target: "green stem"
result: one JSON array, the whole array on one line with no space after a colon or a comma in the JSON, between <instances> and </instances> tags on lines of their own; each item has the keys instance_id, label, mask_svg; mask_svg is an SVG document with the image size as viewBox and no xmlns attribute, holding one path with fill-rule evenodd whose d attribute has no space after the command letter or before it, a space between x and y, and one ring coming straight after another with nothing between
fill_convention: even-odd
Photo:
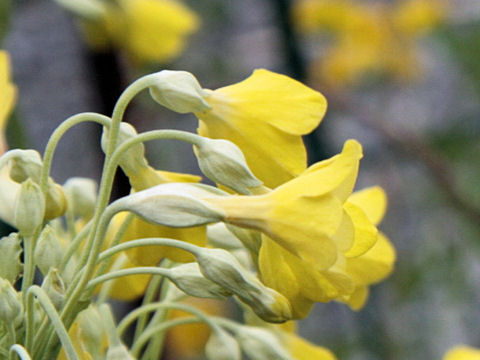
<instances>
[{"instance_id":1,"label":"green stem","mask_svg":"<svg viewBox=\"0 0 480 360\"><path fill-rule=\"evenodd\" d=\"M46 192L48 179L55 150L60 140L67 131L72 127L80 123L90 121L96 122L106 127L110 126L110 118L100 114L88 112L74 115L67 119L55 129L48 142L43 157L43 165L40 180L40 184L42 191Z\"/></svg>"},{"instance_id":2,"label":"green stem","mask_svg":"<svg viewBox=\"0 0 480 360\"><path fill-rule=\"evenodd\" d=\"M59 268L60 272L64 270L70 259L76 252L82 241L87 237L92 224L91 221L85 225L72 241L69 246L63 258Z\"/></svg>"},{"instance_id":3,"label":"green stem","mask_svg":"<svg viewBox=\"0 0 480 360\"><path fill-rule=\"evenodd\" d=\"M5 324L5 326L7 330L10 344L15 344L16 342L16 337L15 328L13 322L9 322L11 323Z\"/></svg>"},{"instance_id":4,"label":"green stem","mask_svg":"<svg viewBox=\"0 0 480 360\"><path fill-rule=\"evenodd\" d=\"M77 360L79 359L77 354L69 337L66 329L60 318L60 317L50 299L45 293L43 289L36 285L32 285L28 290L27 294L29 306L33 306L33 297L35 296L38 300L40 304L49 318L63 346L67 359L72 360Z\"/></svg>"},{"instance_id":5,"label":"green stem","mask_svg":"<svg viewBox=\"0 0 480 360\"><path fill-rule=\"evenodd\" d=\"M131 268L114 271L97 277L89 281L86 287L86 291L94 289L98 285L104 282L118 278L133 275L146 274L159 275L167 277L171 276L170 274L170 270L161 268L153 267L134 267L136 268Z\"/></svg>"},{"instance_id":6,"label":"green stem","mask_svg":"<svg viewBox=\"0 0 480 360\"><path fill-rule=\"evenodd\" d=\"M102 285L99 292L98 291L96 302L98 304L102 304L106 302L108 298L112 288L114 284L114 282L106 282L108 283ZM112 265L109 268L109 273L117 271L121 269L125 264L128 259L126 255L124 254L120 254L120 256L116 258Z\"/></svg>"},{"instance_id":7,"label":"green stem","mask_svg":"<svg viewBox=\"0 0 480 360\"><path fill-rule=\"evenodd\" d=\"M24 304L26 299L27 289L33 284L35 267L34 258L35 240L38 234L38 230L34 232L36 233L32 236L25 236L23 241L24 245L24 272L22 281L22 285L21 289L23 294L24 300Z\"/></svg>"},{"instance_id":8,"label":"green stem","mask_svg":"<svg viewBox=\"0 0 480 360\"><path fill-rule=\"evenodd\" d=\"M196 323L201 322L200 318L193 317L189 317L191 318L186 318L167 321L146 330L142 334L132 347L130 351L133 357L138 359L141 350L152 336L156 335L164 332L170 328L180 325ZM159 356L159 354L156 355Z\"/></svg>"},{"instance_id":9,"label":"green stem","mask_svg":"<svg viewBox=\"0 0 480 360\"><path fill-rule=\"evenodd\" d=\"M31 360L31 358L29 354L26 350L25 348L18 344L15 344L10 347L9 355L9 359L11 360L15 359L14 358L15 353L21 360Z\"/></svg>"}]
</instances>

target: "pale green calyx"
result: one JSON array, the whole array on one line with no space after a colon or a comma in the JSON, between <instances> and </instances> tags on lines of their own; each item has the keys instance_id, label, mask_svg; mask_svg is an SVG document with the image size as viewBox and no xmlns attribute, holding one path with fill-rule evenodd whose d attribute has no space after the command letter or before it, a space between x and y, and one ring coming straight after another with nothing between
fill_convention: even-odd
<instances>
[{"instance_id":1,"label":"pale green calyx","mask_svg":"<svg viewBox=\"0 0 480 360\"><path fill-rule=\"evenodd\" d=\"M50 225L46 225L40 234L38 241L35 247L34 257L36 265L38 266L44 276L49 272L50 268L58 268L63 258L63 251L59 240L54 229Z\"/></svg>"},{"instance_id":2,"label":"pale green calyx","mask_svg":"<svg viewBox=\"0 0 480 360\"><path fill-rule=\"evenodd\" d=\"M214 282L204 277L200 270L198 265L195 261L191 263L182 264L169 269L169 274L168 276L173 283L182 291L191 296L206 298L214 298L223 299L231 295L231 292L225 289Z\"/></svg>"},{"instance_id":3,"label":"pale green calyx","mask_svg":"<svg viewBox=\"0 0 480 360\"><path fill-rule=\"evenodd\" d=\"M80 1L76 0L54 0L59 4L76 15L87 19L94 20L104 15L106 11L105 5L102 1L96 0L84 0Z\"/></svg>"},{"instance_id":4,"label":"pale green calyx","mask_svg":"<svg viewBox=\"0 0 480 360\"><path fill-rule=\"evenodd\" d=\"M209 243L214 247L220 248L228 250L239 249L243 249L242 243L227 227L224 223L216 223L207 226L207 235Z\"/></svg>"},{"instance_id":5,"label":"pale green calyx","mask_svg":"<svg viewBox=\"0 0 480 360\"><path fill-rule=\"evenodd\" d=\"M260 281L253 273L245 269L235 257L227 251L222 249L215 249L201 248L195 255L201 270L204 276L230 291L251 308L259 317L268 322L279 323L290 320L292 316L290 304L286 298L272 289L265 286Z\"/></svg>"},{"instance_id":6,"label":"pale green calyx","mask_svg":"<svg viewBox=\"0 0 480 360\"><path fill-rule=\"evenodd\" d=\"M251 194L249 188L254 188L262 185L262 182L256 178L249 168L244 155L238 146L228 140L203 138L194 147L200 169L208 178L216 183L224 185L241 194Z\"/></svg>"},{"instance_id":7,"label":"pale green calyx","mask_svg":"<svg viewBox=\"0 0 480 360\"><path fill-rule=\"evenodd\" d=\"M216 331L212 331L212 332L205 347L205 354L208 360L241 360L241 350L239 345L235 338L219 327Z\"/></svg>"},{"instance_id":8,"label":"pale green calyx","mask_svg":"<svg viewBox=\"0 0 480 360\"><path fill-rule=\"evenodd\" d=\"M124 152L120 158L119 164L122 168L127 174L131 173L136 174L140 168L149 166L145 158L145 148L142 142L134 145ZM137 136L138 134L134 127L128 123L123 122L120 124L120 128L118 138L118 143L119 145ZM101 145L104 153L108 147L108 140L109 136L108 129L104 127L101 141Z\"/></svg>"},{"instance_id":9,"label":"pale green calyx","mask_svg":"<svg viewBox=\"0 0 480 360\"><path fill-rule=\"evenodd\" d=\"M28 149L27 150L23 150L15 149L15 156L11 157L9 163L9 175L11 179L18 183L21 183L25 181L29 178L33 179L35 182L39 182L42 165L42 160L40 155L37 151Z\"/></svg>"},{"instance_id":10,"label":"pale green calyx","mask_svg":"<svg viewBox=\"0 0 480 360\"><path fill-rule=\"evenodd\" d=\"M226 216L221 210L215 208L200 199L206 197L219 196L226 194L220 190L201 184L179 183L168 183L159 185L127 196L118 200L111 205L112 209L117 212L122 211L130 211L140 216L149 222L172 227L187 227L206 224L220 221Z\"/></svg>"},{"instance_id":11,"label":"pale green calyx","mask_svg":"<svg viewBox=\"0 0 480 360\"><path fill-rule=\"evenodd\" d=\"M150 87L150 94L155 101L169 109L179 113L197 113L210 109L210 105L204 100L205 92L200 85L195 77L191 73L184 71L176 71L164 70L152 75L153 83Z\"/></svg>"},{"instance_id":12,"label":"pale green calyx","mask_svg":"<svg viewBox=\"0 0 480 360\"><path fill-rule=\"evenodd\" d=\"M0 321L7 323L14 322L17 317L22 313L22 307L19 295L15 290L10 282L0 277Z\"/></svg>"},{"instance_id":13,"label":"pale green calyx","mask_svg":"<svg viewBox=\"0 0 480 360\"><path fill-rule=\"evenodd\" d=\"M22 270L22 264L20 260L20 255L22 251L21 240L17 233L12 233L8 236L0 238L0 278L6 279L8 281L12 284L17 280Z\"/></svg>"},{"instance_id":14,"label":"pale green calyx","mask_svg":"<svg viewBox=\"0 0 480 360\"><path fill-rule=\"evenodd\" d=\"M56 309L61 309L65 301L65 286L63 281L57 269L51 267L47 274L42 283L42 288L49 297Z\"/></svg>"},{"instance_id":15,"label":"pale green calyx","mask_svg":"<svg viewBox=\"0 0 480 360\"><path fill-rule=\"evenodd\" d=\"M45 198L38 184L29 179L21 184L15 203L15 209L14 222L20 233L25 236L31 236L34 232L43 222L46 207Z\"/></svg>"},{"instance_id":16,"label":"pale green calyx","mask_svg":"<svg viewBox=\"0 0 480 360\"><path fill-rule=\"evenodd\" d=\"M103 319L97 307L91 305L78 314L77 321L79 326L82 330L82 336L91 347L92 348L100 348L106 336L106 333L104 324Z\"/></svg>"},{"instance_id":17,"label":"pale green calyx","mask_svg":"<svg viewBox=\"0 0 480 360\"><path fill-rule=\"evenodd\" d=\"M261 328L249 326L240 326L236 333L236 337L242 349L248 356L252 360L263 360L267 359L286 360L293 360L277 338L270 332Z\"/></svg>"},{"instance_id":18,"label":"pale green calyx","mask_svg":"<svg viewBox=\"0 0 480 360\"><path fill-rule=\"evenodd\" d=\"M69 212L70 210L75 217L79 217L85 219L89 219L93 214L97 197L97 183L91 179L79 177L74 177L67 180L63 187L67 197Z\"/></svg>"},{"instance_id":19,"label":"pale green calyx","mask_svg":"<svg viewBox=\"0 0 480 360\"><path fill-rule=\"evenodd\" d=\"M135 358L131 355L126 347L122 344L114 344L116 345L109 346L105 359L106 360L135 360Z\"/></svg>"}]
</instances>

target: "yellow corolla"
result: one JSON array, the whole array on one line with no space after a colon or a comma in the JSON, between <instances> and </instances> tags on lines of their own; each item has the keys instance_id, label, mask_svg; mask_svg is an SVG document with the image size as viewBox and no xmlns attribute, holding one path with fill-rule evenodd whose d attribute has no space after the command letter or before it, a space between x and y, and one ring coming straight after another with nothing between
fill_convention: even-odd
<instances>
[{"instance_id":1,"label":"yellow corolla","mask_svg":"<svg viewBox=\"0 0 480 360\"><path fill-rule=\"evenodd\" d=\"M250 77L239 83L212 91L206 90L205 100L211 108L195 115L199 118L198 133L203 136L218 139L225 139L233 142L242 150L253 173L269 187L275 187L297 176L304 171L307 166L306 151L301 136L313 131L318 125L324 116L327 105L325 98L319 93L296 81L286 76L261 69L255 71Z\"/></svg>"},{"instance_id":2,"label":"yellow corolla","mask_svg":"<svg viewBox=\"0 0 480 360\"><path fill-rule=\"evenodd\" d=\"M5 139L5 131L8 117L14 105L16 97L16 89L15 85L11 82L10 77L10 63L8 55L5 51L0 51L0 155L4 153L7 147Z\"/></svg>"},{"instance_id":3,"label":"yellow corolla","mask_svg":"<svg viewBox=\"0 0 480 360\"><path fill-rule=\"evenodd\" d=\"M480 349L475 348L463 345L459 345L451 349L444 355L443 360L480 360Z\"/></svg>"},{"instance_id":4,"label":"yellow corolla","mask_svg":"<svg viewBox=\"0 0 480 360\"><path fill-rule=\"evenodd\" d=\"M330 34L332 39L330 48L324 52L324 56L312 64L313 75L318 76L325 82L335 85L341 85L350 84L358 80L367 73L373 71L390 75L401 78L410 78L418 73L418 64L415 53L416 40L423 33L431 29L444 20L446 10L444 0L400 0L386 4L375 2L348 0L298 0L294 9L293 16L295 22L300 30L307 33L313 33L321 35L326 33Z\"/></svg>"},{"instance_id":5,"label":"yellow corolla","mask_svg":"<svg viewBox=\"0 0 480 360\"><path fill-rule=\"evenodd\" d=\"M337 360L333 353L329 350L323 347L313 344L302 338L292 333L285 333L282 337L285 342L286 347L293 359L298 360Z\"/></svg>"},{"instance_id":6,"label":"yellow corolla","mask_svg":"<svg viewBox=\"0 0 480 360\"><path fill-rule=\"evenodd\" d=\"M84 21L84 27L87 40L92 46L101 49L112 45L121 48L131 60L137 63L151 63L168 61L177 56L184 49L187 37L198 29L199 20L195 13L179 1L173 0L118 0L114 2L105 2L104 12L100 16Z\"/></svg>"}]
</instances>

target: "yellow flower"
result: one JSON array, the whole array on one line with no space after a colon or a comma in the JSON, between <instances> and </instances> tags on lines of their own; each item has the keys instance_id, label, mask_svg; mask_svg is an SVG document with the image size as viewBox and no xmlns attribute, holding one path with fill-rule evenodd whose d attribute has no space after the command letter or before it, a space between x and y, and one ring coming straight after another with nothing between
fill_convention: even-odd
<instances>
[{"instance_id":1,"label":"yellow flower","mask_svg":"<svg viewBox=\"0 0 480 360\"><path fill-rule=\"evenodd\" d=\"M293 359L298 360L337 360L333 353L329 350L323 347L315 345L296 335L292 333L284 333L283 338L285 340L285 344Z\"/></svg>"},{"instance_id":2,"label":"yellow flower","mask_svg":"<svg viewBox=\"0 0 480 360\"><path fill-rule=\"evenodd\" d=\"M332 35L331 47L325 51L325 56L313 62L312 69L314 76L319 76L322 81L335 85L352 84L371 71L388 74L398 78L410 78L418 73L418 64L415 53L415 42L421 34L433 28L444 20L446 10L443 0L402 0L389 4L374 2L374 3L349 0L334 1L330 0L299 0L294 8L293 17L298 26L299 30L309 33L322 34L326 32Z\"/></svg>"},{"instance_id":3,"label":"yellow flower","mask_svg":"<svg viewBox=\"0 0 480 360\"><path fill-rule=\"evenodd\" d=\"M116 4L105 4L105 10L102 16L84 21L84 28L87 39L91 46L102 49L111 45L121 48L133 62L138 64L169 61L180 54L185 46L186 38L199 28L199 20L195 13L181 3L175 0L118 0Z\"/></svg>"},{"instance_id":4,"label":"yellow flower","mask_svg":"<svg viewBox=\"0 0 480 360\"><path fill-rule=\"evenodd\" d=\"M7 147L5 137L5 133L8 116L14 105L16 97L16 89L15 85L11 82L10 77L10 63L8 55L5 51L0 51L0 155L4 153Z\"/></svg>"},{"instance_id":5,"label":"yellow flower","mask_svg":"<svg viewBox=\"0 0 480 360\"><path fill-rule=\"evenodd\" d=\"M243 151L249 166L258 178L264 182L266 186L275 187L299 175L307 167L306 151L301 136L310 132L317 127L325 113L327 104L325 98L319 93L288 77L265 70L256 70L250 77L239 83L212 91L208 91L205 100L212 108L196 114L200 121L198 131L200 135L216 139L224 139L232 141Z\"/></svg>"},{"instance_id":6,"label":"yellow flower","mask_svg":"<svg viewBox=\"0 0 480 360\"><path fill-rule=\"evenodd\" d=\"M443 360L480 360L480 349L478 349L471 347L463 345L459 345L451 349L444 355Z\"/></svg>"}]
</instances>

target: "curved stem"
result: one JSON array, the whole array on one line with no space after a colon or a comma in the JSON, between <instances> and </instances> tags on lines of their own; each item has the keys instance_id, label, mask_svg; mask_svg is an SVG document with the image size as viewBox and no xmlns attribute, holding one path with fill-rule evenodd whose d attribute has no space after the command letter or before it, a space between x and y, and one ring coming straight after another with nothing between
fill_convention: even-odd
<instances>
[{"instance_id":1,"label":"curved stem","mask_svg":"<svg viewBox=\"0 0 480 360\"><path fill-rule=\"evenodd\" d=\"M31 358L29 354L26 350L25 348L18 344L15 344L11 346L9 352L9 356L10 360L13 360L14 356L14 354L18 355L18 357L22 360L31 360Z\"/></svg>"},{"instance_id":2,"label":"curved stem","mask_svg":"<svg viewBox=\"0 0 480 360\"><path fill-rule=\"evenodd\" d=\"M73 256L83 240L87 237L92 224L91 221L85 225L72 241L69 246L65 254L62 259L62 261L59 267L59 271L61 272L64 270L70 259Z\"/></svg>"},{"instance_id":3,"label":"curved stem","mask_svg":"<svg viewBox=\"0 0 480 360\"><path fill-rule=\"evenodd\" d=\"M137 247L157 245L162 246L169 246L178 248L196 255L200 249L200 248L195 245L187 243L183 241L165 238L144 238L130 241L117 245L108 249L104 251L99 255L98 260L100 262L112 256L121 251L122 251Z\"/></svg>"},{"instance_id":4,"label":"curved stem","mask_svg":"<svg viewBox=\"0 0 480 360\"><path fill-rule=\"evenodd\" d=\"M136 268L131 268L114 271L97 277L89 281L86 287L86 291L93 289L98 285L104 282L118 278L133 275L146 274L159 275L167 277L171 276L170 275L170 270L161 268L153 267L134 267Z\"/></svg>"},{"instance_id":5,"label":"curved stem","mask_svg":"<svg viewBox=\"0 0 480 360\"><path fill-rule=\"evenodd\" d=\"M192 317L187 318L179 319L167 321L146 330L141 335L131 348L130 352L134 358L138 358L141 350L152 336L156 335L161 332L164 332L170 328L180 325L196 323L201 322L200 318Z\"/></svg>"},{"instance_id":6,"label":"curved stem","mask_svg":"<svg viewBox=\"0 0 480 360\"><path fill-rule=\"evenodd\" d=\"M49 318L62 344L67 357L70 360L77 360L79 359L77 354L69 337L66 329L60 318L60 317L50 299L45 293L43 289L36 285L32 285L28 290L27 295L28 299L28 303L33 306L33 297L36 296L40 304Z\"/></svg>"},{"instance_id":7,"label":"curved stem","mask_svg":"<svg viewBox=\"0 0 480 360\"><path fill-rule=\"evenodd\" d=\"M28 289L33 283L34 277L34 272L35 268L34 259L35 240L38 233L38 231L35 231L36 234L33 236L28 236L24 237L24 242L23 240L24 248L24 273L22 281L22 292L24 295L24 300Z\"/></svg>"},{"instance_id":8,"label":"curved stem","mask_svg":"<svg viewBox=\"0 0 480 360\"><path fill-rule=\"evenodd\" d=\"M110 118L100 114L88 112L77 114L67 119L55 129L48 142L43 157L43 164L40 181L40 184L42 191L46 191L48 179L51 167L53 156L58 143L65 133L72 127L80 123L89 121L96 122L106 127L110 126Z\"/></svg>"}]
</instances>

